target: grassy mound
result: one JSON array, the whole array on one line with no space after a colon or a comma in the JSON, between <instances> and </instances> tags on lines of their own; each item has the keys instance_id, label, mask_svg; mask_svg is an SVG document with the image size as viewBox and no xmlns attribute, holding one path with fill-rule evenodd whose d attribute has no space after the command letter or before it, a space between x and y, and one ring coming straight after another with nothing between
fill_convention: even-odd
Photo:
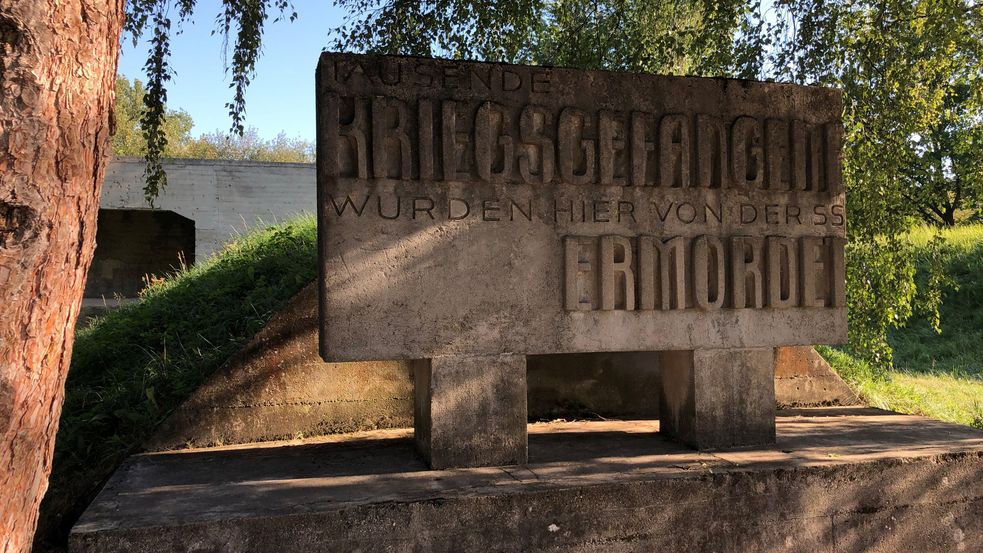
<instances>
[{"instance_id":1,"label":"grassy mound","mask_svg":"<svg viewBox=\"0 0 983 553\"><path fill-rule=\"evenodd\" d=\"M940 312L942 334L936 333L926 318L915 316L905 327L892 332L889 340L894 352L895 369L884 374L877 372L860 360L842 351L826 348L819 349L831 364L871 405L907 413L920 414L939 419L983 428L983 225L967 225L945 231L943 235L948 249L944 262L947 273L957 285L946 291ZM921 253L933 234L929 228L917 228L911 232L923 274L927 260Z\"/></svg>"},{"instance_id":2,"label":"grassy mound","mask_svg":"<svg viewBox=\"0 0 983 553\"><path fill-rule=\"evenodd\" d=\"M153 433L155 427L265 324L294 294L316 277L316 225L313 217L306 217L246 235L209 260L154 281L143 291L141 300L98 317L76 337L63 412L58 433L50 487L44 501L38 535L43 545L62 543L71 525L119 463Z\"/></svg>"}]
</instances>

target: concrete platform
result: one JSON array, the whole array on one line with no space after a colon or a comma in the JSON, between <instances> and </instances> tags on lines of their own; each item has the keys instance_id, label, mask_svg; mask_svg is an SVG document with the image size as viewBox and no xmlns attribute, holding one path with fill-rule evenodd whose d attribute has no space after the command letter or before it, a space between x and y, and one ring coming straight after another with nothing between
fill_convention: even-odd
<instances>
[{"instance_id":1,"label":"concrete platform","mask_svg":"<svg viewBox=\"0 0 983 553\"><path fill-rule=\"evenodd\" d=\"M71 552L391 552L544 551L567 552L717 551L886 552L983 551L983 431L865 408L798 409L780 412L776 447L709 453L693 451L658 437L656 421L555 422L529 425L529 466L429 471L415 453L410 430L382 430L316 440L149 454L132 457L116 474L74 528L70 542Z\"/></svg>"}]
</instances>

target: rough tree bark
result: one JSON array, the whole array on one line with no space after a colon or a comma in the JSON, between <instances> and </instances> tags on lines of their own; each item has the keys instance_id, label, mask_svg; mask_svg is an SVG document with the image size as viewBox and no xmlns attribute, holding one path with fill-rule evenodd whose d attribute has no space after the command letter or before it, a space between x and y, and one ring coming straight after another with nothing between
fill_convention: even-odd
<instances>
[{"instance_id":1,"label":"rough tree bark","mask_svg":"<svg viewBox=\"0 0 983 553\"><path fill-rule=\"evenodd\" d=\"M46 489L72 345L86 275L95 246L95 224L108 147L114 86L125 0L0 0L0 237L0 513L0 553L30 552L40 502Z\"/></svg>"}]
</instances>

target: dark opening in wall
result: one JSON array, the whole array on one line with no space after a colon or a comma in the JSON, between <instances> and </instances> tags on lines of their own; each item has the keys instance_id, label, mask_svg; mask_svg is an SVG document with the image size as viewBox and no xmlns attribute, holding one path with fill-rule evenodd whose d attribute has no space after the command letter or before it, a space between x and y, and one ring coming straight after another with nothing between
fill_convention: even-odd
<instances>
[{"instance_id":1,"label":"dark opening in wall","mask_svg":"<svg viewBox=\"0 0 983 553\"><path fill-rule=\"evenodd\" d=\"M85 288L85 298L136 297L145 284L144 277L148 274L160 275L170 272L182 262L188 265L194 264L195 255L195 222L171 211L136 209L100 209L98 217L97 245Z\"/></svg>"}]
</instances>

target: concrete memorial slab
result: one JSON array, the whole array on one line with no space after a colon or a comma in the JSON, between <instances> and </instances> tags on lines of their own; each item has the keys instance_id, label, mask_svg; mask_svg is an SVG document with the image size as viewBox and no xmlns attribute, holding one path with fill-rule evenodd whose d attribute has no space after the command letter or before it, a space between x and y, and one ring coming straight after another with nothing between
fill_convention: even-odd
<instances>
[{"instance_id":1,"label":"concrete memorial slab","mask_svg":"<svg viewBox=\"0 0 983 553\"><path fill-rule=\"evenodd\" d=\"M633 351L661 352L663 390L651 400L661 405L663 431L701 449L767 443L775 438L774 346L840 342L846 339L844 280L845 209L840 160L842 135L840 93L827 89L720 79L683 78L441 60L324 53L317 72L321 355L327 361L413 360L416 367L415 427L418 446L434 468L523 463L527 457L524 356L534 354Z\"/></svg>"}]
</instances>

